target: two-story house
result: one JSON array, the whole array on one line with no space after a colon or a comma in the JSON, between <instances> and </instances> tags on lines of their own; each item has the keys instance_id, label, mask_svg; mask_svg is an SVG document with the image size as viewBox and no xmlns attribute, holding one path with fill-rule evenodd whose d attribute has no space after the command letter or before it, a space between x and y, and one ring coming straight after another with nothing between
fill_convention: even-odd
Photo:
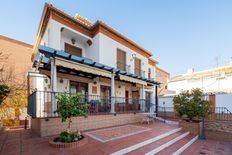
<instances>
[{"instance_id":1,"label":"two-story house","mask_svg":"<svg viewBox=\"0 0 232 155\"><path fill-rule=\"evenodd\" d=\"M155 74L155 67L157 63L152 57L151 53L106 24L101 21L97 21L93 23L80 16L71 16L47 3L44 8L35 44L33 50L32 60L34 63L32 71L29 74L30 92L32 93L29 97L29 113L37 117L53 115L52 111L56 110L57 106L55 95L65 92L72 94L79 92L85 95L85 102L91 102L93 112L109 112L113 113L117 112L134 111L155 111L150 107L155 104L156 87L159 83L154 80ZM32 111L31 102L36 97L36 107ZM95 101L99 105L96 107Z\"/></svg>"}]
</instances>

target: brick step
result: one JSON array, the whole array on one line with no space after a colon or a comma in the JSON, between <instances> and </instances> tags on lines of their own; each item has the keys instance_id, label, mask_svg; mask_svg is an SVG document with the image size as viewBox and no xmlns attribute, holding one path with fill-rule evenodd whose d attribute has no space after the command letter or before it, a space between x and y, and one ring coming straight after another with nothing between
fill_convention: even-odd
<instances>
[{"instance_id":1,"label":"brick step","mask_svg":"<svg viewBox=\"0 0 232 155\"><path fill-rule=\"evenodd\" d=\"M136 150L141 148L147 145L151 144L160 140L166 137L170 136L174 134L176 134L176 133L181 131L181 128L178 128L174 129L170 131L166 132L162 134L157 135L153 137L149 137L151 138L144 141L141 141L135 144L122 149L115 152L111 153L111 155L120 155L124 154L129 153Z\"/></svg>"},{"instance_id":2,"label":"brick step","mask_svg":"<svg viewBox=\"0 0 232 155\"><path fill-rule=\"evenodd\" d=\"M190 145L192 144L188 143L189 142L194 138L197 137L191 134L189 134L189 135L180 140L166 148L166 149L163 150L156 154L159 155L160 155L175 154L173 153L178 154L179 154L180 151L178 150L183 150L184 148L189 146ZM186 145L187 144L189 145Z\"/></svg>"},{"instance_id":3,"label":"brick step","mask_svg":"<svg viewBox=\"0 0 232 155\"><path fill-rule=\"evenodd\" d=\"M156 148L157 148L162 145L165 144L173 139L174 139L179 136L185 133L184 131L180 131L175 133L174 133L168 136L157 141L147 145L136 150L129 153L128 154L128 155L132 155L145 154L150 151Z\"/></svg>"},{"instance_id":4,"label":"brick step","mask_svg":"<svg viewBox=\"0 0 232 155\"><path fill-rule=\"evenodd\" d=\"M176 137L171 138L170 140L156 147L152 148L149 152L145 153L145 155L153 155L158 153L165 149L170 147L172 145L176 143L186 137L191 133L189 132L183 132L185 133L181 132L183 133L181 134Z\"/></svg>"}]
</instances>

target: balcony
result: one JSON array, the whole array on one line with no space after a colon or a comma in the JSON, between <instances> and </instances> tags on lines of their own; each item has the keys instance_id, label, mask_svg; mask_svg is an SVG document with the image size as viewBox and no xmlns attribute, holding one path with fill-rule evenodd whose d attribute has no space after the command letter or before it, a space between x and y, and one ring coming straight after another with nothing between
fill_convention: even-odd
<instances>
[{"instance_id":1,"label":"balcony","mask_svg":"<svg viewBox=\"0 0 232 155\"><path fill-rule=\"evenodd\" d=\"M131 73L131 66L121 62L117 61L117 69L119 69L123 71L125 71L129 73Z\"/></svg>"},{"instance_id":2,"label":"balcony","mask_svg":"<svg viewBox=\"0 0 232 155\"><path fill-rule=\"evenodd\" d=\"M99 114L108 114L110 113L111 105L112 101L114 101L115 111L117 113L130 113L145 112L149 112L152 105L153 105L150 100L140 99L138 99L119 97L103 96L91 95L83 95L85 96L81 99L80 104L88 103L89 105L88 110L90 115ZM34 118L53 117L61 116L57 112L54 116L54 111L52 110L55 104L58 108L59 107L59 103L53 102L51 101L56 97L54 96L60 95L65 93L63 92L59 92L39 91L34 91L28 98L28 114ZM72 95L74 94L70 94L68 95Z\"/></svg>"},{"instance_id":3,"label":"balcony","mask_svg":"<svg viewBox=\"0 0 232 155\"><path fill-rule=\"evenodd\" d=\"M139 68L135 68L134 70L134 74L138 76L144 77L145 79L145 71L144 71Z\"/></svg>"}]
</instances>

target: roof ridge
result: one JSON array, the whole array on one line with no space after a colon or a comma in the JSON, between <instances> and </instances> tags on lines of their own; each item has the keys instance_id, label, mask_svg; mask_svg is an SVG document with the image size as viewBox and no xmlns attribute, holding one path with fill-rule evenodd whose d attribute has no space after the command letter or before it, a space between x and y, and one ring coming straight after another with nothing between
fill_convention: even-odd
<instances>
[{"instance_id":1,"label":"roof ridge","mask_svg":"<svg viewBox=\"0 0 232 155\"><path fill-rule=\"evenodd\" d=\"M31 48L34 46L30 44L22 41L11 38L7 36L1 35L0 34L0 39L7 41L13 42L19 44L23 46L26 46Z\"/></svg>"}]
</instances>

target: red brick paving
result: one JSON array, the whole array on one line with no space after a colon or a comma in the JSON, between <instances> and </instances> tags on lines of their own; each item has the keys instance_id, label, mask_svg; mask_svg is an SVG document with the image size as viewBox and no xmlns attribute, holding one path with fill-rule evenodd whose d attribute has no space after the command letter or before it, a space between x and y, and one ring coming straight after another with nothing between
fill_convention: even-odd
<instances>
[{"instance_id":1,"label":"red brick paving","mask_svg":"<svg viewBox=\"0 0 232 155\"><path fill-rule=\"evenodd\" d=\"M181 154L182 155L190 155L188 154L195 155L228 155L232 155L232 144L231 142L227 142L211 140L198 140L194 143Z\"/></svg>"},{"instance_id":2,"label":"red brick paving","mask_svg":"<svg viewBox=\"0 0 232 155\"><path fill-rule=\"evenodd\" d=\"M49 137L41 138L42 137L37 137L32 134L30 130L17 130L4 132L4 134L0 134L0 144L4 143L0 147L0 155L59 155L100 155L109 154L122 149L146 140L164 133L177 128L177 126L173 125L169 125L162 123L155 122L157 123L146 125L148 124L136 124L134 125L152 128L152 130L126 137L104 143L95 140L87 136L88 142L87 144L78 148L69 149L55 148L49 146L48 141ZM197 143L183 153L186 154L192 154L192 152L200 154L195 150L199 150L203 146L210 148L224 149L224 153L228 152L228 148L232 146L231 143L216 143L217 145L212 141L206 141L203 143L200 141L201 144Z\"/></svg>"},{"instance_id":3,"label":"red brick paving","mask_svg":"<svg viewBox=\"0 0 232 155\"><path fill-rule=\"evenodd\" d=\"M141 127L143 126L129 125L124 125L122 126L114 127L103 129L96 130L94 131L84 133L89 135L87 136L89 136L96 139L97 140L101 140L99 141L104 142L117 139L119 138L126 137L130 135L134 135L138 133L141 133L146 131L151 130L151 128Z\"/></svg>"}]
</instances>

